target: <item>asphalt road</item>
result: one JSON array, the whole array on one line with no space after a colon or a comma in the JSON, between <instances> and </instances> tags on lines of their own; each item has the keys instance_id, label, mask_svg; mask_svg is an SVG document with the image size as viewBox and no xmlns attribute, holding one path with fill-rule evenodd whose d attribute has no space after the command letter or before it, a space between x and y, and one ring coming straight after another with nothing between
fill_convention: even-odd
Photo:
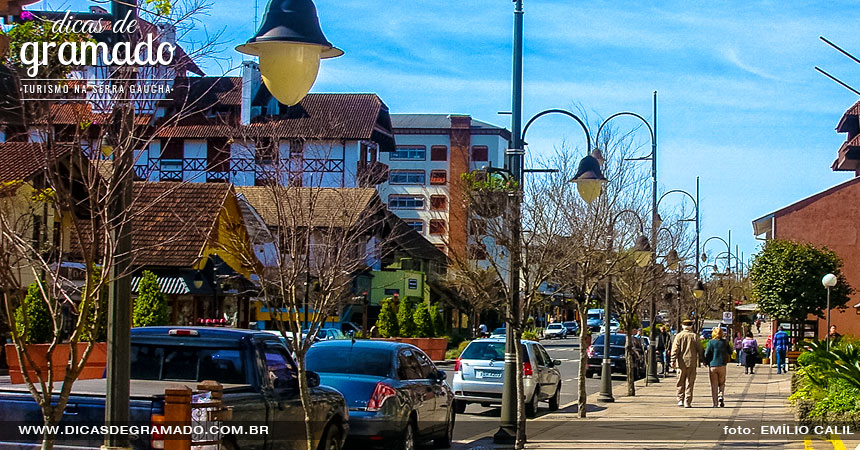
<instances>
[{"instance_id":1,"label":"asphalt road","mask_svg":"<svg viewBox=\"0 0 860 450\"><path fill-rule=\"evenodd\" d=\"M560 360L562 364L559 368L562 379L562 391L560 412L572 412L576 410L575 404L578 398L578 380L579 356L578 339L569 338L557 340L542 340L541 343L552 358ZM490 436L498 430L498 424L500 413L500 408L496 407L485 408L478 404L469 404L464 414L458 415L454 435L454 440L475 440L481 437ZM601 391L601 382L599 376L591 379L586 379L586 391L589 396L589 403L596 403L596 395ZM616 396L626 392L624 375L615 375L613 379L613 391ZM540 403L539 416L551 414L546 403ZM449 385L453 376L453 366L439 366L447 372Z\"/></svg>"}]
</instances>

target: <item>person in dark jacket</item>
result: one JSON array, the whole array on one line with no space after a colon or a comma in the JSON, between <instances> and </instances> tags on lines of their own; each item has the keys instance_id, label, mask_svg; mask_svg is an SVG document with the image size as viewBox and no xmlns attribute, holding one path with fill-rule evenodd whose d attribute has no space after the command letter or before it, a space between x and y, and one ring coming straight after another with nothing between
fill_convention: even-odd
<instances>
[{"instance_id":1,"label":"person in dark jacket","mask_svg":"<svg viewBox=\"0 0 860 450\"><path fill-rule=\"evenodd\" d=\"M661 374L665 376L668 366L665 352L667 348L669 336L664 326L662 325L658 325L658 332L656 336L655 350L656 348L658 362L662 363L662 370Z\"/></svg>"},{"instance_id":2,"label":"person in dark jacket","mask_svg":"<svg viewBox=\"0 0 860 450\"><path fill-rule=\"evenodd\" d=\"M744 356L743 359L745 369L745 373L754 374L754 368L757 362L759 354L759 350L757 342L753 337L753 333L751 331L746 333L745 338L742 342L742 352Z\"/></svg>"},{"instance_id":3,"label":"person in dark jacket","mask_svg":"<svg viewBox=\"0 0 860 450\"><path fill-rule=\"evenodd\" d=\"M712 332L712 338L708 343L705 353L705 360L708 364L709 368L709 376L713 403L713 407L724 407L724 400L726 377L726 367L731 357L728 344L724 338L723 330L719 327L715 327Z\"/></svg>"}]
</instances>

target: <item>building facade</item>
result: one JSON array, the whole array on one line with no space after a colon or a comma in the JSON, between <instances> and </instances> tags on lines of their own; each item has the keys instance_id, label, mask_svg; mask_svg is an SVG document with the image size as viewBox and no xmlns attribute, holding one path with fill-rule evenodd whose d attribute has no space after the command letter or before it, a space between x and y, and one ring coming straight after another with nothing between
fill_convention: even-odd
<instances>
[{"instance_id":1,"label":"building facade","mask_svg":"<svg viewBox=\"0 0 860 450\"><path fill-rule=\"evenodd\" d=\"M461 254L466 254L469 238L469 221L461 179L462 174L485 167L503 167L505 151L511 135L508 130L474 119L467 115L423 114L391 114L391 120L397 146L394 151L381 154L380 161L389 167L389 179L378 186L380 194L390 210L400 217L437 247L450 255L452 251ZM481 259L482 254L474 255Z\"/></svg>"}]
</instances>

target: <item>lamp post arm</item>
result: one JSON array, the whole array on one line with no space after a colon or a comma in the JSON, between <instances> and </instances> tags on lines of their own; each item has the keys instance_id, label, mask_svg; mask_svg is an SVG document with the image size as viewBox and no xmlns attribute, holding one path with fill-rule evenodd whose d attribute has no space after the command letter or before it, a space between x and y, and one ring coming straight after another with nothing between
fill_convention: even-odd
<instances>
[{"instance_id":1,"label":"lamp post arm","mask_svg":"<svg viewBox=\"0 0 860 450\"><path fill-rule=\"evenodd\" d=\"M649 131L652 144L652 153L648 156L640 159L650 159L655 157L656 137L654 127L642 116L636 113L627 111L623 111L614 114L605 119L598 128L594 143L596 147L599 147L599 137L602 130L612 119L621 116L629 116L637 118L645 124Z\"/></svg>"},{"instance_id":2,"label":"lamp post arm","mask_svg":"<svg viewBox=\"0 0 860 450\"><path fill-rule=\"evenodd\" d=\"M572 118L580 125L584 132L586 137L587 145L586 154L590 153L591 149L591 142L592 144L590 133L587 126L584 121L575 114L569 111L561 109L548 109L538 113L527 122L523 129L521 142L526 143L526 135L528 130L535 121L541 117L551 114L562 114Z\"/></svg>"}]
</instances>

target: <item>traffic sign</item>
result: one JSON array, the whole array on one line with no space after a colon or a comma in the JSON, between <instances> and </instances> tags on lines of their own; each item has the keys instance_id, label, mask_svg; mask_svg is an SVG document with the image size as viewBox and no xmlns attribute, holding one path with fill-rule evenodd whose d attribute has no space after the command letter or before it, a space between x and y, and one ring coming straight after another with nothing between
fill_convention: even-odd
<instances>
[{"instance_id":1,"label":"traffic sign","mask_svg":"<svg viewBox=\"0 0 860 450\"><path fill-rule=\"evenodd\" d=\"M723 317L722 322L728 324L734 323L733 322L733 312L729 311L725 311L727 312L723 312Z\"/></svg>"}]
</instances>

